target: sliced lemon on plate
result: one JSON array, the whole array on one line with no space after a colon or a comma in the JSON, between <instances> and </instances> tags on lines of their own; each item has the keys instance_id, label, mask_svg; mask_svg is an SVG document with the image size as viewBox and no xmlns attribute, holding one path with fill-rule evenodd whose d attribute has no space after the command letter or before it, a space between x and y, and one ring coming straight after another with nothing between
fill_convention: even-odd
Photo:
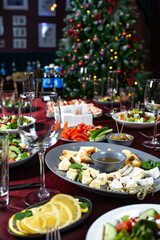
<instances>
[{"instance_id":1,"label":"sliced lemon on plate","mask_svg":"<svg viewBox=\"0 0 160 240\"><path fill-rule=\"evenodd\" d=\"M21 219L21 227L25 230L29 232L31 234L41 234L46 233L47 229L47 226L57 226L59 223L59 213L57 207L51 204L52 203L47 203L40 209L42 210L38 212L37 211L35 215Z\"/></svg>"},{"instance_id":2,"label":"sliced lemon on plate","mask_svg":"<svg viewBox=\"0 0 160 240\"><path fill-rule=\"evenodd\" d=\"M51 203L57 207L59 212L60 220L58 227L61 228L66 226L70 224L72 221L73 220L72 213L69 207L65 204L61 202L57 201L54 201Z\"/></svg>"},{"instance_id":3,"label":"sliced lemon on plate","mask_svg":"<svg viewBox=\"0 0 160 240\"><path fill-rule=\"evenodd\" d=\"M81 218L81 209L79 204L77 200L73 197L69 195L65 194L58 194L54 196L50 201L51 202L58 201L63 203L68 206L72 213L72 217L73 221L75 221Z\"/></svg>"},{"instance_id":4,"label":"sliced lemon on plate","mask_svg":"<svg viewBox=\"0 0 160 240\"><path fill-rule=\"evenodd\" d=\"M19 229L18 229L16 224L15 213L9 220L8 227L9 225L9 230L15 234L18 235L22 236L25 235L23 232L19 231Z\"/></svg>"}]
</instances>

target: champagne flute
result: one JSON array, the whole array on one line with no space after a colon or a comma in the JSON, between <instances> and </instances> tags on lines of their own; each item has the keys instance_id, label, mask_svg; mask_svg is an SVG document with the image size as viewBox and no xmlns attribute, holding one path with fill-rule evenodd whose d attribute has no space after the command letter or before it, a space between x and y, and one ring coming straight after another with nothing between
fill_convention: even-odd
<instances>
[{"instance_id":1,"label":"champagne flute","mask_svg":"<svg viewBox=\"0 0 160 240\"><path fill-rule=\"evenodd\" d=\"M146 147L157 149L160 149L160 143L157 139L157 121L158 115L160 111L160 79L149 79L151 80L147 80L146 87L145 86L144 101L146 109L154 113L154 126L153 139L151 140L144 141L142 144Z\"/></svg>"},{"instance_id":2,"label":"champagne flute","mask_svg":"<svg viewBox=\"0 0 160 240\"><path fill-rule=\"evenodd\" d=\"M118 90L118 76L117 71L110 71L108 72L107 87L107 97L108 95L111 99L111 103L110 116L113 112L113 100L115 95L117 94Z\"/></svg>"},{"instance_id":3,"label":"champagne flute","mask_svg":"<svg viewBox=\"0 0 160 240\"><path fill-rule=\"evenodd\" d=\"M39 157L40 165L40 177L41 185L39 190L35 190L30 192L25 196L24 201L27 205L31 205L51 198L51 197L59 192L57 190L49 189L45 188L45 163L44 158L45 154L45 150L49 147L55 144L58 140L61 132L60 123L60 109L58 106L55 114L50 115L47 102L51 101L58 104L58 95L53 92L28 92L20 94L18 118L18 124L19 132L22 142L25 142L29 147L37 149ZM26 102L30 103L30 99L32 99L31 104L30 112L24 107ZM26 124L26 118L29 119Z\"/></svg>"}]
</instances>

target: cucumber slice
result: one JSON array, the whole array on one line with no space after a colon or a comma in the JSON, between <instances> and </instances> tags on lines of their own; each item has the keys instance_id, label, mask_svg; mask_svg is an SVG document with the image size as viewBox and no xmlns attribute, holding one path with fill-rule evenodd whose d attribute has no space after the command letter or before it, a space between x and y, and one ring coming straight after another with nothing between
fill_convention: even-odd
<instances>
[{"instance_id":1,"label":"cucumber slice","mask_svg":"<svg viewBox=\"0 0 160 240\"><path fill-rule=\"evenodd\" d=\"M103 240L114 240L117 235L117 231L114 225L110 224L111 223L106 223L105 227L104 225Z\"/></svg>"},{"instance_id":2,"label":"cucumber slice","mask_svg":"<svg viewBox=\"0 0 160 240\"><path fill-rule=\"evenodd\" d=\"M10 145L12 146L9 146L9 150L16 153L18 155L20 153L20 149L18 147L14 146Z\"/></svg>"},{"instance_id":3,"label":"cucumber slice","mask_svg":"<svg viewBox=\"0 0 160 240\"><path fill-rule=\"evenodd\" d=\"M9 152L9 158L14 158L14 160L17 156L17 154L16 153L11 151L10 149Z\"/></svg>"},{"instance_id":4,"label":"cucumber slice","mask_svg":"<svg viewBox=\"0 0 160 240\"><path fill-rule=\"evenodd\" d=\"M139 219L147 219L147 217L151 217L155 218L157 215L158 214L156 210L152 208L151 208L147 210L142 213L141 213L139 217L141 218Z\"/></svg>"},{"instance_id":5,"label":"cucumber slice","mask_svg":"<svg viewBox=\"0 0 160 240\"><path fill-rule=\"evenodd\" d=\"M105 135L106 136L105 134L101 135L98 135L95 139L94 141L100 141L106 139Z\"/></svg>"},{"instance_id":6,"label":"cucumber slice","mask_svg":"<svg viewBox=\"0 0 160 240\"><path fill-rule=\"evenodd\" d=\"M101 132L98 136L105 135L113 131L113 129L107 129L109 130L105 130Z\"/></svg>"}]
</instances>

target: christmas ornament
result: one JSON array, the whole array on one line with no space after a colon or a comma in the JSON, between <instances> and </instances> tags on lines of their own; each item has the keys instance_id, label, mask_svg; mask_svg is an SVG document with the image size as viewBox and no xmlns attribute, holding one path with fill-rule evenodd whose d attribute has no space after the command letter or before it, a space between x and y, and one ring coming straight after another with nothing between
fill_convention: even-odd
<instances>
[{"instance_id":1,"label":"christmas ornament","mask_svg":"<svg viewBox=\"0 0 160 240\"><path fill-rule=\"evenodd\" d=\"M74 66L70 66L72 67L70 68L72 71L76 69L75 68Z\"/></svg>"},{"instance_id":2,"label":"christmas ornament","mask_svg":"<svg viewBox=\"0 0 160 240\"><path fill-rule=\"evenodd\" d=\"M90 59L90 55L89 54L85 54L84 57L84 59L89 60Z\"/></svg>"},{"instance_id":3,"label":"christmas ornament","mask_svg":"<svg viewBox=\"0 0 160 240\"><path fill-rule=\"evenodd\" d=\"M73 55L72 60L75 61L76 59L75 55L74 57Z\"/></svg>"},{"instance_id":4,"label":"christmas ornament","mask_svg":"<svg viewBox=\"0 0 160 240\"><path fill-rule=\"evenodd\" d=\"M117 72L119 75L121 73L121 69L118 69Z\"/></svg>"},{"instance_id":5,"label":"christmas ornament","mask_svg":"<svg viewBox=\"0 0 160 240\"><path fill-rule=\"evenodd\" d=\"M71 55L72 54L68 53L68 57L71 57Z\"/></svg>"},{"instance_id":6,"label":"christmas ornament","mask_svg":"<svg viewBox=\"0 0 160 240\"><path fill-rule=\"evenodd\" d=\"M103 49L101 49L100 54L100 55L104 55L105 53Z\"/></svg>"},{"instance_id":7,"label":"christmas ornament","mask_svg":"<svg viewBox=\"0 0 160 240\"><path fill-rule=\"evenodd\" d=\"M82 66L83 64L83 62L81 61L77 63L79 64L77 65Z\"/></svg>"},{"instance_id":8,"label":"christmas ornament","mask_svg":"<svg viewBox=\"0 0 160 240\"><path fill-rule=\"evenodd\" d=\"M65 60L65 58L62 58L63 63Z\"/></svg>"},{"instance_id":9,"label":"christmas ornament","mask_svg":"<svg viewBox=\"0 0 160 240\"><path fill-rule=\"evenodd\" d=\"M102 23L102 19L99 19L98 22L100 25Z\"/></svg>"},{"instance_id":10,"label":"christmas ornament","mask_svg":"<svg viewBox=\"0 0 160 240\"><path fill-rule=\"evenodd\" d=\"M127 22L126 29L130 29L130 26Z\"/></svg>"},{"instance_id":11,"label":"christmas ornament","mask_svg":"<svg viewBox=\"0 0 160 240\"><path fill-rule=\"evenodd\" d=\"M89 6L88 2L87 4L86 2L85 7L88 8Z\"/></svg>"},{"instance_id":12,"label":"christmas ornament","mask_svg":"<svg viewBox=\"0 0 160 240\"><path fill-rule=\"evenodd\" d=\"M78 28L81 28L82 26L79 22L77 25Z\"/></svg>"},{"instance_id":13,"label":"christmas ornament","mask_svg":"<svg viewBox=\"0 0 160 240\"><path fill-rule=\"evenodd\" d=\"M96 34L93 38L94 43L97 39L97 35Z\"/></svg>"},{"instance_id":14,"label":"christmas ornament","mask_svg":"<svg viewBox=\"0 0 160 240\"><path fill-rule=\"evenodd\" d=\"M69 21L71 22L69 23L74 23L72 22L74 21L72 17Z\"/></svg>"},{"instance_id":15,"label":"christmas ornament","mask_svg":"<svg viewBox=\"0 0 160 240\"><path fill-rule=\"evenodd\" d=\"M127 46L128 49L132 47L131 46L129 43Z\"/></svg>"},{"instance_id":16,"label":"christmas ornament","mask_svg":"<svg viewBox=\"0 0 160 240\"><path fill-rule=\"evenodd\" d=\"M126 32L122 32L122 36L126 36Z\"/></svg>"}]
</instances>

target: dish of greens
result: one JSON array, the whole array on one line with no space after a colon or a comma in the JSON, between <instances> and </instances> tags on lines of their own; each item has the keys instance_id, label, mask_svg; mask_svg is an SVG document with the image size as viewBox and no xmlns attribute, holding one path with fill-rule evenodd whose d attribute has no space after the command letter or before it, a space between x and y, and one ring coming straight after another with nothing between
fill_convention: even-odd
<instances>
[{"instance_id":1,"label":"dish of greens","mask_svg":"<svg viewBox=\"0 0 160 240\"><path fill-rule=\"evenodd\" d=\"M147 112L139 111L136 109L131 110L133 111L118 112L112 115L112 118L120 124L124 124L124 126L131 128L146 128L153 127L154 125L154 117L153 113ZM160 122L160 116L158 116L158 125Z\"/></svg>"},{"instance_id":2,"label":"dish of greens","mask_svg":"<svg viewBox=\"0 0 160 240\"><path fill-rule=\"evenodd\" d=\"M0 131L6 131L10 133L17 133L18 131L18 117L15 115L10 115L12 116L0 117ZM23 117L23 122L26 124L30 124L34 122L34 119L30 117Z\"/></svg>"},{"instance_id":3,"label":"dish of greens","mask_svg":"<svg viewBox=\"0 0 160 240\"><path fill-rule=\"evenodd\" d=\"M9 166L12 167L17 166L29 160L37 151L35 149L31 149L24 143L22 143L20 139L15 138L16 136L17 135L13 134L9 136Z\"/></svg>"},{"instance_id":4,"label":"dish of greens","mask_svg":"<svg viewBox=\"0 0 160 240\"><path fill-rule=\"evenodd\" d=\"M158 226L160 217L160 204L133 204L135 205L130 205L114 209L104 214L97 219L91 226L88 231L86 236L86 240L122 240L120 239L127 240L133 240L131 239L137 240L141 239L147 240L145 239L155 240L160 239L160 231Z\"/></svg>"}]
</instances>

